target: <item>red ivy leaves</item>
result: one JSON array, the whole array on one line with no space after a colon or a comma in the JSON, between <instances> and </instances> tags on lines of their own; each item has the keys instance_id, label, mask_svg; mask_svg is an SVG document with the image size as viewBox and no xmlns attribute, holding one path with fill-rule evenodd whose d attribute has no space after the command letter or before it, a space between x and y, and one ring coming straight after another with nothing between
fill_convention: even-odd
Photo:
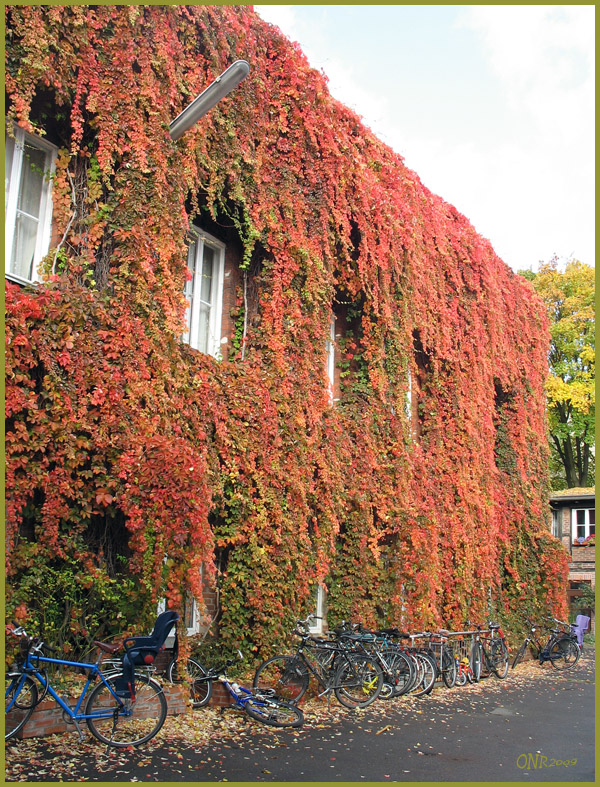
<instances>
[{"instance_id":1,"label":"red ivy leaves","mask_svg":"<svg viewBox=\"0 0 600 787\"><path fill-rule=\"evenodd\" d=\"M45 85L70 115L70 143L58 160L54 197L59 236L67 229L72 213L71 177L82 172L87 190L78 219L67 234L65 272L56 283L25 293L9 288L7 298L7 437L8 543L15 544L25 505L39 507L37 538L68 552L92 515L119 510L126 518L135 569L157 593L166 574L173 604L187 587L200 594L199 564L209 565L217 543L223 604L222 633L236 640L242 627L254 645L267 645L307 603L313 582L328 580L330 613L374 622L450 625L486 615L489 592L514 615L523 607L522 589L527 584L529 604L561 608L567 565L558 545L546 535L544 488L546 455L543 385L548 337L542 305L456 210L428 191L397 155L375 138L353 113L328 96L325 80L288 41L245 6L45 7L14 6L7 10L7 85L11 114L27 128L36 85ZM246 262L263 250L257 288L258 317L248 333L244 362L216 363L180 345L189 207L239 231ZM214 77L239 56L251 62L251 76L175 146L168 140L167 123ZM358 309L346 345L348 373L340 406L329 407L325 374L325 348L332 308L342 329L348 308ZM497 460L496 386L511 393L511 409L502 425L507 462ZM405 414L409 369L420 420L420 439L413 438ZM94 295L75 282L104 264L105 284ZM418 335L422 354L418 368L414 336Z\"/></svg>"}]
</instances>

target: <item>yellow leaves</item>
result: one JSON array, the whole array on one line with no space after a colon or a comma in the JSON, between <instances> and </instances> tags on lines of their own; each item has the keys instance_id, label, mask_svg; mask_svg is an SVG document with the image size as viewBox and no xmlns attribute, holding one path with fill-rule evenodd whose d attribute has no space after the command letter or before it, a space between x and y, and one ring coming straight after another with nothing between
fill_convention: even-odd
<instances>
[{"instance_id":1,"label":"yellow leaves","mask_svg":"<svg viewBox=\"0 0 600 787\"><path fill-rule=\"evenodd\" d=\"M595 384L592 378L585 380L573 382L566 382L552 374L547 380L545 386L550 405L558 403L570 404L573 408L583 413L588 413L595 403Z\"/></svg>"}]
</instances>

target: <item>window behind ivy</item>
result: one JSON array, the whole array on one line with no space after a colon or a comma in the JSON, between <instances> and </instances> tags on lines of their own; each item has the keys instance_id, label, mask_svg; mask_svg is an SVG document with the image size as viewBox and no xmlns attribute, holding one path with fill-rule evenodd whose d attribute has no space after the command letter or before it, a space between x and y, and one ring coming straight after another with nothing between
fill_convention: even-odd
<instances>
[{"instance_id":1,"label":"window behind ivy","mask_svg":"<svg viewBox=\"0 0 600 787\"><path fill-rule=\"evenodd\" d=\"M37 279L36 267L48 251L50 241L52 208L50 175L53 170L57 149L45 141L28 134L22 129L16 127L13 134L5 133L5 273L20 280L33 281Z\"/></svg>"},{"instance_id":2,"label":"window behind ivy","mask_svg":"<svg viewBox=\"0 0 600 787\"><path fill-rule=\"evenodd\" d=\"M188 250L188 278L185 289L185 295L188 305L186 313L186 329L182 339L201 352L212 355L218 355L220 346L224 259L224 244L197 229L193 230L193 239Z\"/></svg>"}]
</instances>

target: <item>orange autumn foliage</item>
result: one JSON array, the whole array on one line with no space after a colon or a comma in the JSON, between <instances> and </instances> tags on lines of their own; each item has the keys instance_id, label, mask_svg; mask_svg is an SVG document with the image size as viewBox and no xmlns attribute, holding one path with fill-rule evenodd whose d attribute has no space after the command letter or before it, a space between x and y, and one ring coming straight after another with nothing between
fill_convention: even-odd
<instances>
[{"instance_id":1,"label":"orange autumn foliage","mask_svg":"<svg viewBox=\"0 0 600 787\"><path fill-rule=\"evenodd\" d=\"M139 609L149 616L162 593L177 607L188 590L201 600L200 566L220 584L222 639L264 649L285 635L295 617L308 609L315 582L327 583L330 617L409 626L459 625L487 616L489 599L507 621L541 609L563 614L567 558L546 525L547 466L544 386L548 332L544 308L527 283L511 272L464 216L425 188L416 174L328 92L325 77L310 68L302 52L245 6L108 6L8 6L6 84L10 117L34 134L50 123L61 147L54 184L54 217L63 245L45 258L45 281L34 289L6 285L7 523L8 611L28 600L32 566L70 559L113 580L125 572L139 578ZM256 313L243 334L244 302L240 295L232 355L222 363L181 344L189 218L198 215L234 230L243 250L241 267L257 289ZM168 122L237 57L249 60L251 75L175 145L168 137ZM326 348L332 311L353 327L340 341L344 352L341 399L332 407L327 391ZM406 412L410 378L415 412L412 424ZM128 565L108 559L109 541Z\"/></svg>"}]
</instances>

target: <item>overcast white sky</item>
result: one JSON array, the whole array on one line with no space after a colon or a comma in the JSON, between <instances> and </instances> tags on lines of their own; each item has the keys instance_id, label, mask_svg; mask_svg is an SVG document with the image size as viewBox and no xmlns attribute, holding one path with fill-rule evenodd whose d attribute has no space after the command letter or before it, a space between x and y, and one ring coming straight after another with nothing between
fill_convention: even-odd
<instances>
[{"instance_id":1,"label":"overcast white sky","mask_svg":"<svg viewBox=\"0 0 600 787\"><path fill-rule=\"evenodd\" d=\"M537 269L539 263L556 255L594 265L594 7L589 5L554 6L548 5L473 6L349 5L257 5L254 10L300 44L311 65L328 75L330 93L357 112L380 139L401 154L427 187L461 211L513 269Z\"/></svg>"}]
</instances>

